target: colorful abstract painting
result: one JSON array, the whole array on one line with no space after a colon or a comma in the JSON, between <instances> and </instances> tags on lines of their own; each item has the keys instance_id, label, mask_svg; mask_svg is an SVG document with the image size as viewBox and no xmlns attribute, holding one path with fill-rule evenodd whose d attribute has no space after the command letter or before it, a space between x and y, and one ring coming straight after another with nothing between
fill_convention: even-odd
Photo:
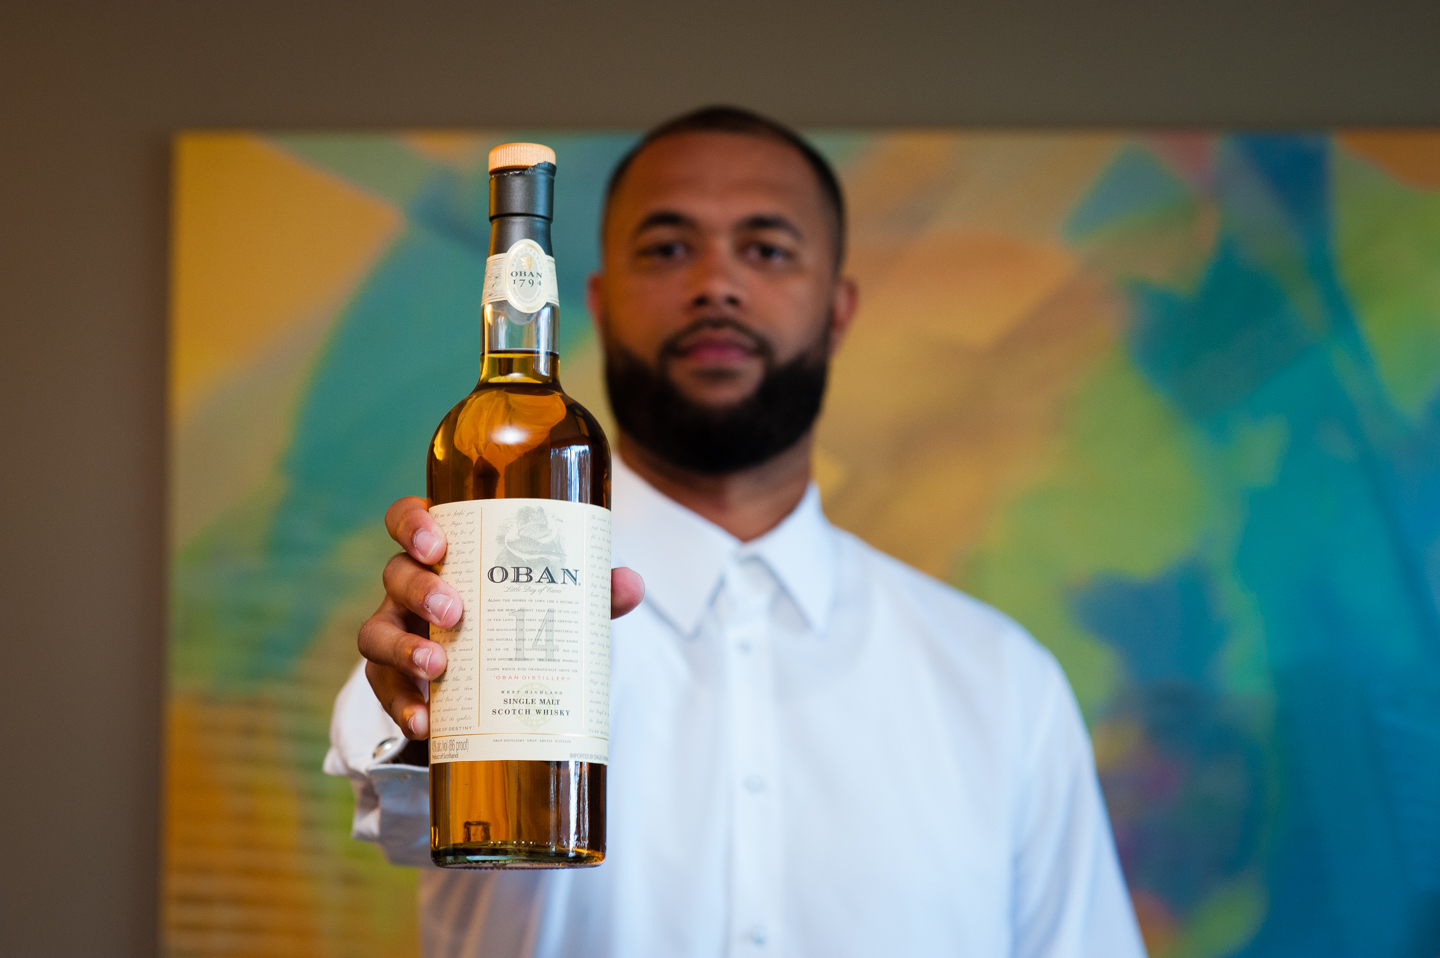
<instances>
[{"instance_id":1,"label":"colorful abstract painting","mask_svg":"<svg viewBox=\"0 0 1440 958\"><path fill-rule=\"evenodd\" d=\"M862 313L836 364L815 463L830 518L887 551L1012 613L1059 656L1084 707L1135 909L1155 958L1433 958L1440 950L1440 133L1132 134L819 133L815 139L843 171ZM381 956L416 954L414 876L349 837L350 787L320 774L332 697L355 660L355 629L380 600L378 571L393 550L379 519L394 497L421 492L424 448L435 422L477 377L479 303L487 236L485 151L505 139L541 139L558 151L557 229L564 382L592 410L606 406L581 285L594 265L601 185L632 135L493 131L382 135L182 135L175 152L170 408L171 598L163 932L168 955Z\"/></svg>"}]
</instances>

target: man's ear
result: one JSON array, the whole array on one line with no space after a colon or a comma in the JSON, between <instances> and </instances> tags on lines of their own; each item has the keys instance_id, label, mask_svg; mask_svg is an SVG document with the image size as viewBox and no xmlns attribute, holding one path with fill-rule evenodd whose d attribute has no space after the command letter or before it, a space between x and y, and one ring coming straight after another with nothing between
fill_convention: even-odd
<instances>
[{"instance_id":1,"label":"man's ear","mask_svg":"<svg viewBox=\"0 0 1440 958\"><path fill-rule=\"evenodd\" d=\"M837 283L832 299L829 320L829 351L833 355L851 326L858 307L858 287L854 280L848 277L842 277Z\"/></svg>"},{"instance_id":2,"label":"man's ear","mask_svg":"<svg viewBox=\"0 0 1440 958\"><path fill-rule=\"evenodd\" d=\"M605 317L603 311L605 278L602 271L591 272L587 278L585 294L586 306L595 328L596 334L602 343L606 340L606 330Z\"/></svg>"}]
</instances>

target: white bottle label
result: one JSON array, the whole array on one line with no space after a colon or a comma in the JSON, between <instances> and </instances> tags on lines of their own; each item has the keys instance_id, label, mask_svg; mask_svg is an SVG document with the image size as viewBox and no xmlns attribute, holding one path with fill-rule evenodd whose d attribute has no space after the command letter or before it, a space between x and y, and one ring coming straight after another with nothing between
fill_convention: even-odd
<instances>
[{"instance_id":1,"label":"white bottle label","mask_svg":"<svg viewBox=\"0 0 1440 958\"><path fill-rule=\"evenodd\" d=\"M482 298L482 303L504 300L523 313L534 313L548 303L558 305L558 290L554 258L546 254L538 243L528 238L514 243L506 253L493 255L487 258Z\"/></svg>"},{"instance_id":2,"label":"white bottle label","mask_svg":"<svg viewBox=\"0 0 1440 958\"><path fill-rule=\"evenodd\" d=\"M447 552L439 575L460 593L465 606L460 620L452 630L431 626L431 638L445 647L449 663L441 678L430 683L431 763L504 760L608 762L611 518L609 510L588 504L542 499L509 498L457 502L433 506L430 511L447 536Z\"/></svg>"}]
</instances>

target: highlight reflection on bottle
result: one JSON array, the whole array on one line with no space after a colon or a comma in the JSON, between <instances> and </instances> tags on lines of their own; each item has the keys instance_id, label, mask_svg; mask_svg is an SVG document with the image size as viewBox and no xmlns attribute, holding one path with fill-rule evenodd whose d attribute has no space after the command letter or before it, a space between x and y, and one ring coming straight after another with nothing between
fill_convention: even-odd
<instances>
[{"instance_id":1,"label":"highlight reflection on bottle","mask_svg":"<svg viewBox=\"0 0 1440 958\"><path fill-rule=\"evenodd\" d=\"M489 154L491 241L485 279L481 371L478 386L443 419L432 440L426 471L432 513L447 535L447 555L437 571L464 597L465 613L453 629L431 628L432 638L446 646L448 669L431 687L431 844L434 863L452 867L561 867L599 864L605 853L605 775L608 758L608 689L610 564L610 449L594 417L562 391L557 374L555 270L550 240L555 154L537 144L506 144Z\"/></svg>"}]
</instances>

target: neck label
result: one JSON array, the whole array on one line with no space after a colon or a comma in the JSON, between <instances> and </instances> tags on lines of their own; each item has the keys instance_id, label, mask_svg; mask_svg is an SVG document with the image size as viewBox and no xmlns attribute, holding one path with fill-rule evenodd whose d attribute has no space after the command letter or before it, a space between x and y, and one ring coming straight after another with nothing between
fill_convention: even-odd
<instances>
[{"instance_id":1,"label":"neck label","mask_svg":"<svg viewBox=\"0 0 1440 958\"><path fill-rule=\"evenodd\" d=\"M487 258L482 304L504 300L521 313L536 313L547 304L558 305L558 291L554 258L546 254L538 243L529 239L522 239L513 244L506 253L493 255Z\"/></svg>"}]
</instances>

